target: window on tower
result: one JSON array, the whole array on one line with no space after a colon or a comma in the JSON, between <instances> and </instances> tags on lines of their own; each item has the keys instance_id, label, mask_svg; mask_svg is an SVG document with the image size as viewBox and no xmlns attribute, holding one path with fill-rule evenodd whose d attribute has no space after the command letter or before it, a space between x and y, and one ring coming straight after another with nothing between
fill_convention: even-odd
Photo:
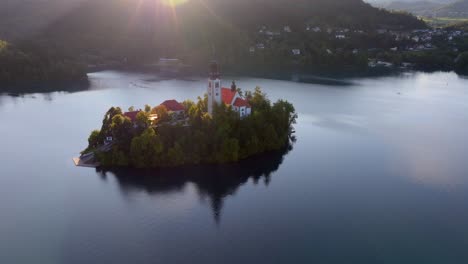
<instances>
[{"instance_id":1,"label":"window on tower","mask_svg":"<svg viewBox=\"0 0 468 264\"><path fill-rule=\"evenodd\" d=\"M216 88L219 88L219 82L216 82Z\"/></svg>"}]
</instances>

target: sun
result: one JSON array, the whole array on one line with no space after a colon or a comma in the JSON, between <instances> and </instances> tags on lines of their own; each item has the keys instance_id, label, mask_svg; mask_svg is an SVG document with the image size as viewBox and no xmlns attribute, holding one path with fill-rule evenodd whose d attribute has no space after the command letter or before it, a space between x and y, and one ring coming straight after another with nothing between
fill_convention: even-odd
<instances>
[{"instance_id":1,"label":"sun","mask_svg":"<svg viewBox=\"0 0 468 264\"><path fill-rule=\"evenodd\" d=\"M161 3L165 5L173 7L178 6L187 2L189 0L161 0Z\"/></svg>"}]
</instances>

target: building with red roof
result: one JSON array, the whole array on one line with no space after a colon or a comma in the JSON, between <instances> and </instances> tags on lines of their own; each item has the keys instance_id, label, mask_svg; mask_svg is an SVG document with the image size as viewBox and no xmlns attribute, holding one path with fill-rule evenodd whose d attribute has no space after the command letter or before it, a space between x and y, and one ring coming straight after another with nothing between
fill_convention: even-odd
<instances>
[{"instance_id":1,"label":"building with red roof","mask_svg":"<svg viewBox=\"0 0 468 264\"><path fill-rule=\"evenodd\" d=\"M246 99L241 97L237 89L237 87L234 81L232 83L231 88L227 88L221 87L220 73L219 72L218 65L216 62L212 62L210 66L211 73L208 82L208 111L212 116L213 112L213 105L223 103L232 107L233 110L239 113L240 118L241 118L251 115L251 107Z\"/></svg>"},{"instance_id":2,"label":"building with red roof","mask_svg":"<svg viewBox=\"0 0 468 264\"><path fill-rule=\"evenodd\" d=\"M135 111L125 112L123 115L123 116L128 118L132 121L130 122L135 122L136 120L136 118L137 114L142 110L137 110L139 111Z\"/></svg>"},{"instance_id":3,"label":"building with red roof","mask_svg":"<svg viewBox=\"0 0 468 264\"><path fill-rule=\"evenodd\" d=\"M167 110L169 115L174 119L180 119L184 117L185 117L185 106L175 100L165 100L161 105L166 107Z\"/></svg>"},{"instance_id":4,"label":"building with red roof","mask_svg":"<svg viewBox=\"0 0 468 264\"><path fill-rule=\"evenodd\" d=\"M166 100L160 105L164 105L169 112L176 112L185 111L185 109L184 105L180 103L175 100Z\"/></svg>"},{"instance_id":5,"label":"building with red roof","mask_svg":"<svg viewBox=\"0 0 468 264\"><path fill-rule=\"evenodd\" d=\"M236 90L232 90L231 88L222 88L221 93L221 98L224 103L228 105L231 105L234 101L238 94Z\"/></svg>"}]
</instances>

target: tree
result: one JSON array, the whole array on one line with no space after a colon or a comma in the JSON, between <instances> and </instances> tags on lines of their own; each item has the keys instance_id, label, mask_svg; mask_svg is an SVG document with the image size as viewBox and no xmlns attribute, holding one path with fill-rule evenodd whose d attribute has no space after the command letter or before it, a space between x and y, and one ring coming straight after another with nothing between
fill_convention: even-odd
<instances>
[{"instance_id":1,"label":"tree","mask_svg":"<svg viewBox=\"0 0 468 264\"><path fill-rule=\"evenodd\" d=\"M273 105L272 110L272 117L275 119L274 124L277 131L285 132L286 134L280 133L280 137L287 136L291 133L290 129L293 124L296 124L296 120L298 116L295 111L294 106L288 102L283 100L279 100Z\"/></svg>"},{"instance_id":2,"label":"tree","mask_svg":"<svg viewBox=\"0 0 468 264\"><path fill-rule=\"evenodd\" d=\"M149 119L149 114L148 112L140 111L136 116L136 126L142 131L147 128L151 125L151 123Z\"/></svg>"},{"instance_id":3,"label":"tree","mask_svg":"<svg viewBox=\"0 0 468 264\"><path fill-rule=\"evenodd\" d=\"M235 162L239 160L239 149L240 151L239 143L238 139L232 138L231 138L224 140L224 141L222 145L222 158L219 162Z\"/></svg>"},{"instance_id":4,"label":"tree","mask_svg":"<svg viewBox=\"0 0 468 264\"><path fill-rule=\"evenodd\" d=\"M133 135L133 127L132 123L130 119L119 114L115 115L112 119L111 129L111 133L114 138L122 148L126 148L130 145L130 141Z\"/></svg>"},{"instance_id":5,"label":"tree","mask_svg":"<svg viewBox=\"0 0 468 264\"><path fill-rule=\"evenodd\" d=\"M146 113L150 113L152 108L151 107L150 105L146 104L145 107L145 111Z\"/></svg>"},{"instance_id":6,"label":"tree","mask_svg":"<svg viewBox=\"0 0 468 264\"><path fill-rule=\"evenodd\" d=\"M256 86L254 93L249 93L247 94L249 102L253 108L259 111L264 112L268 112L271 106L270 107L270 102L267 97L262 91L260 87Z\"/></svg>"},{"instance_id":7,"label":"tree","mask_svg":"<svg viewBox=\"0 0 468 264\"><path fill-rule=\"evenodd\" d=\"M455 69L457 73L461 74L468 75L468 52L462 52L457 58L455 62Z\"/></svg>"},{"instance_id":8,"label":"tree","mask_svg":"<svg viewBox=\"0 0 468 264\"><path fill-rule=\"evenodd\" d=\"M184 163L184 153L182 148L180 144L176 142L173 147L168 150L168 153L169 165L173 166L177 166L185 164Z\"/></svg>"},{"instance_id":9,"label":"tree","mask_svg":"<svg viewBox=\"0 0 468 264\"><path fill-rule=\"evenodd\" d=\"M89 147L87 148L95 148L99 146L101 142L100 139L100 130L93 130L88 139Z\"/></svg>"},{"instance_id":10,"label":"tree","mask_svg":"<svg viewBox=\"0 0 468 264\"><path fill-rule=\"evenodd\" d=\"M157 136L155 130L152 128L147 128L141 135L136 137L132 139L130 150L130 155L132 163L135 167L141 168L146 167L153 167L161 164L161 155L164 149L164 145L159 136Z\"/></svg>"},{"instance_id":11,"label":"tree","mask_svg":"<svg viewBox=\"0 0 468 264\"><path fill-rule=\"evenodd\" d=\"M118 107L111 107L106 113L103 118L100 136L100 140L104 141L103 140L108 136L110 136L112 135L111 130L112 121L115 115L122 115L122 110Z\"/></svg>"},{"instance_id":12,"label":"tree","mask_svg":"<svg viewBox=\"0 0 468 264\"><path fill-rule=\"evenodd\" d=\"M130 112L136 111L135 110L134 106L130 106L128 109L129 113Z\"/></svg>"},{"instance_id":13,"label":"tree","mask_svg":"<svg viewBox=\"0 0 468 264\"><path fill-rule=\"evenodd\" d=\"M161 123L166 122L170 120L170 116L169 116L167 108L163 105L160 105L152 109L151 113L157 115L157 123Z\"/></svg>"}]
</instances>

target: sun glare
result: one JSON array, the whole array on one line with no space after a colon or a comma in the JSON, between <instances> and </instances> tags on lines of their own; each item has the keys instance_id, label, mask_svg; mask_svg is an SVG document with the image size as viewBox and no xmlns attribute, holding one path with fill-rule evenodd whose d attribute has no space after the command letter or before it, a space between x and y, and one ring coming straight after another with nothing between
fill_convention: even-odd
<instances>
[{"instance_id":1,"label":"sun glare","mask_svg":"<svg viewBox=\"0 0 468 264\"><path fill-rule=\"evenodd\" d=\"M161 0L162 4L173 7L186 3L189 0Z\"/></svg>"}]
</instances>

